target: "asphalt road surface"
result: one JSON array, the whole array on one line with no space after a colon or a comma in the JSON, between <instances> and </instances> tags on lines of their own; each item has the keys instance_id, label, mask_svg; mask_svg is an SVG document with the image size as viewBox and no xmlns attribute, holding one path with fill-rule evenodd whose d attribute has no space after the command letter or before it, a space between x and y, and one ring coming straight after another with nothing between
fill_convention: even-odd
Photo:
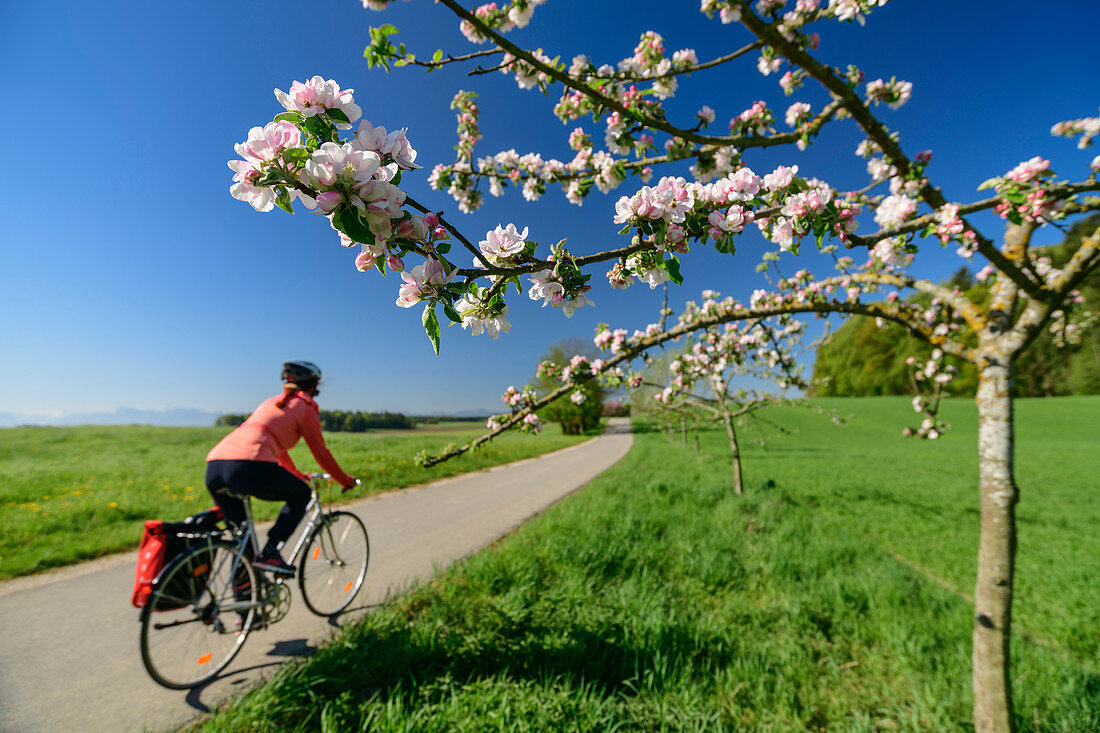
<instances>
[{"instance_id":1,"label":"asphalt road surface","mask_svg":"<svg viewBox=\"0 0 1100 733\"><path fill-rule=\"evenodd\" d=\"M632 443L628 419L614 419L603 436L552 454L369 499L342 507L359 515L367 526L372 553L366 581L351 610L332 620L312 615L302 602L296 582L292 584L292 607L288 616L270 628L252 633L238 656L216 680L189 692L162 689L148 677L140 661L138 611L129 604L136 553L117 555L54 572L0 583L0 731L15 733L46 731L124 731L161 730L185 723L212 709L227 696L251 686L290 658L305 655L348 623L389 597L431 576L434 569L444 567L501 537L564 496L583 485L623 457Z\"/></svg>"}]
</instances>

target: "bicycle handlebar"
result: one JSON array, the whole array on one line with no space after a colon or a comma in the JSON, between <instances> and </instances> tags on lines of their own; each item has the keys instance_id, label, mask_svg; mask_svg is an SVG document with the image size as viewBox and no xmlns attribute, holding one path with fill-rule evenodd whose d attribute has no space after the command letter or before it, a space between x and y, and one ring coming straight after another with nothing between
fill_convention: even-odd
<instances>
[{"instance_id":1,"label":"bicycle handlebar","mask_svg":"<svg viewBox=\"0 0 1100 733\"><path fill-rule=\"evenodd\" d=\"M308 476L310 485L317 489L322 481L328 481L332 479L331 474L325 473L310 473ZM357 478L354 483L342 489L342 493L346 493L353 486L357 487L362 485L362 482Z\"/></svg>"}]
</instances>

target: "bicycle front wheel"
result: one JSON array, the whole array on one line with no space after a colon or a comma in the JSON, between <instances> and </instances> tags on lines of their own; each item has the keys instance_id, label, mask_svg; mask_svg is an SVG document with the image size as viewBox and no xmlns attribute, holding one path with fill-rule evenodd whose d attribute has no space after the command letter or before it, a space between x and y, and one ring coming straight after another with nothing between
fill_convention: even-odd
<instances>
[{"instance_id":1,"label":"bicycle front wheel","mask_svg":"<svg viewBox=\"0 0 1100 733\"><path fill-rule=\"evenodd\" d=\"M321 525L314 530L306 546L299 566L299 584L305 604L313 613L323 616L331 616L345 609L356 596L363 584L369 560L369 544L367 532L361 520L353 513L338 511L324 515Z\"/></svg>"},{"instance_id":2,"label":"bicycle front wheel","mask_svg":"<svg viewBox=\"0 0 1100 733\"><path fill-rule=\"evenodd\" d=\"M187 689L201 685L216 676L237 654L253 625L260 605L256 573L234 544L218 541L208 541L180 555L159 574L140 617L141 629L140 645L142 660L148 673L158 684L171 689Z\"/></svg>"}]
</instances>

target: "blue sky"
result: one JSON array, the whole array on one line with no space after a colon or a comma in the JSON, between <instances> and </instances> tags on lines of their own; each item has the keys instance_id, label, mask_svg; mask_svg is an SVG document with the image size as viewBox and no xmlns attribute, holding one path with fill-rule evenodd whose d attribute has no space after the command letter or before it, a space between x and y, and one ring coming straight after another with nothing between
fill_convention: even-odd
<instances>
[{"instance_id":1,"label":"blue sky","mask_svg":"<svg viewBox=\"0 0 1100 733\"><path fill-rule=\"evenodd\" d=\"M495 341L444 328L441 356L434 356L419 324L419 310L395 307L398 281L358 272L325 223L313 214L258 213L228 195L233 145L281 110L271 92L317 73L354 89L366 119L389 128L405 126L424 166L453 161L454 121L448 102L457 87L479 91L484 138L475 152L482 155L513 147L567 159L566 128L549 114L554 100L518 89L504 74L467 78L462 71L368 70L362 56L370 24L394 23L411 49L427 57L439 46L458 53L471 49L444 8L422 0L396 3L387 13L367 12L354 0L304 5L281 1L220 3L74 2L0 4L0 67L14 87L2 123L9 174L0 179L5 218L0 275L0 338L10 374L0 413L101 412L121 407L244 411L278 389L279 366L285 358L310 358L326 370L322 407L421 413L495 408L505 387L527 382L547 345L573 335L589 338L599 320L634 329L654 320L661 293L636 286L624 294L608 290L599 267L593 274L595 309L582 309L569 321L558 311L512 297L512 333ZM858 63L870 78L896 76L914 82L914 98L902 110L882 113L908 152L933 149L932 177L952 200L970 200L978 183L1037 153L1051 159L1059 172L1079 179L1094 154L1047 134L1052 122L1096 114L1100 98L1100 69L1093 52L1100 9L1093 0L1063 2L1056 13L1037 12L1031 2L895 2L871 15L867 27L824 23L821 57L833 64ZM550 0L513 39L567 59L580 51L609 64L629 55L644 29L662 32L668 52L689 46L708 59L748 42L745 31L700 16L695 0L674 3L636 0L627 4ZM595 194L577 209L554 190L532 205L513 192L464 217L449 197L428 189L425 172L404 178L409 195L445 213L476 241L498 223L515 222L541 242L568 237L574 252L585 253L619 243L611 217L614 201L639 185L632 179L606 198ZM717 110L719 124L761 98L780 111L791 101L748 60L685 80L671 107L686 120L705 102ZM745 162L763 173L783 161L843 188L865 183L862 163L851 154L860 137L852 123L841 123L809 150L748 154ZM703 249L684 258L685 285L672 295L675 304L708 287L742 298L760 284L752 270L765 246L755 233L745 238L733 259ZM950 252L935 251L915 271L942 279L961 264ZM998 235L999 223L986 219L985 233ZM582 122L600 141L603 126ZM815 91L806 98L819 108L824 99Z\"/></svg>"}]
</instances>

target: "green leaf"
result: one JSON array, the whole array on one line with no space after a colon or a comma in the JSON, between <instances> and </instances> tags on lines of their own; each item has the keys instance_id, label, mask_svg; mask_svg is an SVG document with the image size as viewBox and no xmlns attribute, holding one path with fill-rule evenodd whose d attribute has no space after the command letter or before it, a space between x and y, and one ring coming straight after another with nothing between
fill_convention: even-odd
<instances>
[{"instance_id":1,"label":"green leaf","mask_svg":"<svg viewBox=\"0 0 1100 733\"><path fill-rule=\"evenodd\" d=\"M342 123L346 123L350 124L350 120L346 114L346 113L339 109L333 108L335 109L328 109L325 114L332 119Z\"/></svg>"},{"instance_id":2,"label":"green leaf","mask_svg":"<svg viewBox=\"0 0 1100 733\"><path fill-rule=\"evenodd\" d=\"M985 190L989 189L994 187L1001 182L1002 179L998 177L988 179L979 185L977 188L978 191Z\"/></svg>"},{"instance_id":3,"label":"green leaf","mask_svg":"<svg viewBox=\"0 0 1100 733\"><path fill-rule=\"evenodd\" d=\"M422 317L422 323L425 329L427 335L432 344L435 354L439 355L440 336L440 332L438 320L432 302L427 302Z\"/></svg>"},{"instance_id":4,"label":"green leaf","mask_svg":"<svg viewBox=\"0 0 1100 733\"><path fill-rule=\"evenodd\" d=\"M303 118L299 113L287 111L279 114L274 117L274 121L287 121L296 124L301 123Z\"/></svg>"},{"instance_id":5,"label":"green leaf","mask_svg":"<svg viewBox=\"0 0 1100 733\"><path fill-rule=\"evenodd\" d=\"M462 323L462 318L452 304L444 303L443 307L444 313L449 320L456 323Z\"/></svg>"},{"instance_id":6,"label":"green leaf","mask_svg":"<svg viewBox=\"0 0 1100 733\"><path fill-rule=\"evenodd\" d=\"M665 261L665 269L673 283L681 286L683 282L683 277L680 271L680 263L677 257L674 256Z\"/></svg>"},{"instance_id":7,"label":"green leaf","mask_svg":"<svg viewBox=\"0 0 1100 733\"><path fill-rule=\"evenodd\" d=\"M314 115L310 117L305 118L302 124L306 130L319 138L327 140L329 131L331 127L321 116Z\"/></svg>"},{"instance_id":8,"label":"green leaf","mask_svg":"<svg viewBox=\"0 0 1100 733\"><path fill-rule=\"evenodd\" d=\"M292 201L288 193L284 187L278 187L275 203L278 207L293 215L294 211L292 207Z\"/></svg>"},{"instance_id":9,"label":"green leaf","mask_svg":"<svg viewBox=\"0 0 1100 733\"><path fill-rule=\"evenodd\" d=\"M443 241L437 243L435 249L437 253L444 254L448 254L452 246L450 242Z\"/></svg>"},{"instance_id":10,"label":"green leaf","mask_svg":"<svg viewBox=\"0 0 1100 733\"><path fill-rule=\"evenodd\" d=\"M432 61L436 63L440 62L443 57L443 53L442 49L437 49L434 53L432 57Z\"/></svg>"},{"instance_id":11,"label":"green leaf","mask_svg":"<svg viewBox=\"0 0 1100 733\"><path fill-rule=\"evenodd\" d=\"M286 163L290 164L299 162L303 162L311 157L310 151L303 148L287 148L282 151L281 156Z\"/></svg>"},{"instance_id":12,"label":"green leaf","mask_svg":"<svg viewBox=\"0 0 1100 733\"><path fill-rule=\"evenodd\" d=\"M360 217L357 210L349 206L336 208L333 214L332 222L336 228L356 242L365 243L374 243L374 235Z\"/></svg>"}]
</instances>

